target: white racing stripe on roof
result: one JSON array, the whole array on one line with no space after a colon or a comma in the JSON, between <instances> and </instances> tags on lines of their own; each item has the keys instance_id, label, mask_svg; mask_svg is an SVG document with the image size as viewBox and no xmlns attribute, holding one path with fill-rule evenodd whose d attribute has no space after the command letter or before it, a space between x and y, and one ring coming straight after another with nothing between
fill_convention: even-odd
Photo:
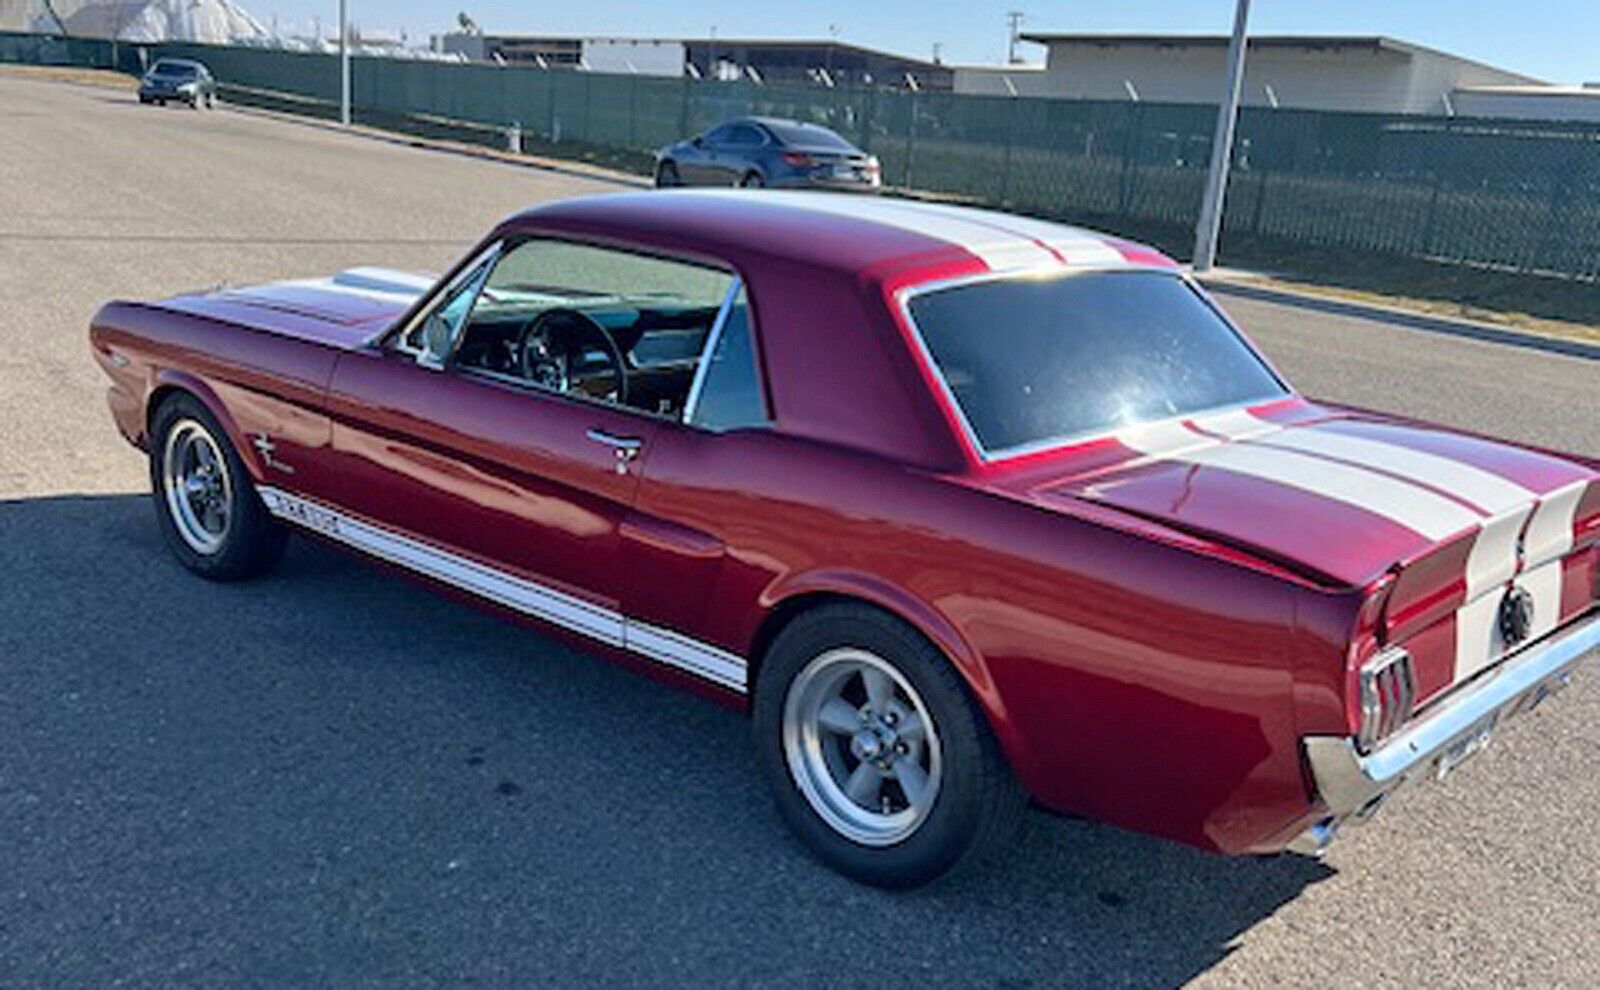
<instances>
[{"instance_id":1,"label":"white racing stripe on roof","mask_svg":"<svg viewBox=\"0 0 1600 990\"><path fill-rule=\"evenodd\" d=\"M1045 245L1061 253L1069 265L1126 265L1127 261L1119 250L1091 232L1069 226L1022 216L932 203L904 204L916 210L952 213Z\"/></svg>"},{"instance_id":2,"label":"white racing stripe on roof","mask_svg":"<svg viewBox=\"0 0 1600 990\"><path fill-rule=\"evenodd\" d=\"M1461 504L1413 484L1367 470L1295 451L1202 439L1201 446L1178 446L1170 428L1156 432L1137 428L1116 435L1125 445L1149 456L1230 472L1304 491L1367 511L1435 541L1479 525L1482 517Z\"/></svg>"},{"instance_id":3,"label":"white racing stripe on roof","mask_svg":"<svg viewBox=\"0 0 1600 990\"><path fill-rule=\"evenodd\" d=\"M761 199L804 210L857 219L907 231L942 241L970 252L995 271L1025 268L1034 268L1061 264L1056 254L1029 237L984 222L978 215L951 208L926 208L922 205L858 196L831 196L813 192L763 191L759 194L737 193L733 195L759 195Z\"/></svg>"},{"instance_id":4,"label":"white racing stripe on roof","mask_svg":"<svg viewBox=\"0 0 1600 990\"><path fill-rule=\"evenodd\" d=\"M1510 480L1467 463L1387 442L1311 428L1298 428L1278 431L1258 442L1353 462L1421 483L1462 498L1480 508L1488 515L1495 515L1536 501L1538 493Z\"/></svg>"}]
</instances>

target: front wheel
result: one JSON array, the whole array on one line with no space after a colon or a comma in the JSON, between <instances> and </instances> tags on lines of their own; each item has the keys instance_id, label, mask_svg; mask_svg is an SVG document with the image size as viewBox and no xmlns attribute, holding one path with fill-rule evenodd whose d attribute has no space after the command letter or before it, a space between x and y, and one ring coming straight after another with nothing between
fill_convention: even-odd
<instances>
[{"instance_id":1,"label":"front wheel","mask_svg":"<svg viewBox=\"0 0 1600 990\"><path fill-rule=\"evenodd\" d=\"M858 881L891 888L915 887L982 858L1014 834L1026 802L985 720L945 656L918 633L887 614L863 605L826 606L798 617L774 641L760 672L754 703L755 742L782 816L805 844L823 862Z\"/></svg>"},{"instance_id":2,"label":"front wheel","mask_svg":"<svg viewBox=\"0 0 1600 990\"><path fill-rule=\"evenodd\" d=\"M655 177L655 187L660 188L669 188L681 186L682 182L680 174L675 163L670 161L663 161L657 167Z\"/></svg>"},{"instance_id":3,"label":"front wheel","mask_svg":"<svg viewBox=\"0 0 1600 990\"><path fill-rule=\"evenodd\" d=\"M164 401L154 415L151 432L150 468L154 500L160 527L169 547L185 567L208 580L227 581L248 578L269 570L282 555L288 534L273 518L256 492L247 470L213 416L196 398L181 394Z\"/></svg>"}]
</instances>

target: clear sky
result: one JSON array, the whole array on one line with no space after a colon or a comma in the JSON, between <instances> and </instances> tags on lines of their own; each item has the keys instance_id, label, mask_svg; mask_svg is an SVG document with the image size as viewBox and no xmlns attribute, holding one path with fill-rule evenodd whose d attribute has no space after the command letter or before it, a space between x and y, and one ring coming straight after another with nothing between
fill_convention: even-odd
<instances>
[{"instance_id":1,"label":"clear sky","mask_svg":"<svg viewBox=\"0 0 1600 990\"><path fill-rule=\"evenodd\" d=\"M1007 10L1024 11L1026 31L1227 32L1231 24L1234 0L1126 0L1048 3L1038 0L794 0L782 3L745 0L690 0L686 4L641 0L350 0L353 20L361 26L404 30L414 42L452 27L458 10L465 10L488 32L623 36L702 37L714 28L721 37L827 37L832 30L841 40L926 58L940 42L945 61L983 63L1004 59ZM1600 79L1600 0L1255 0L1251 28L1262 33L1387 34L1555 82L1572 83ZM314 16L331 26L338 11L334 0L235 0L263 21L276 14L282 29L294 24L306 31ZM1042 59L1042 49L1023 46L1030 59Z\"/></svg>"}]
</instances>

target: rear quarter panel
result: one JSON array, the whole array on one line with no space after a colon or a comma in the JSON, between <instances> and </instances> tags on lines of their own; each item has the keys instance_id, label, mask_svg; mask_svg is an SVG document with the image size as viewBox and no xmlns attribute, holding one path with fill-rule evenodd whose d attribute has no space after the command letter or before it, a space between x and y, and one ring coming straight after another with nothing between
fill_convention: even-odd
<instances>
[{"instance_id":1,"label":"rear quarter panel","mask_svg":"<svg viewBox=\"0 0 1600 990\"><path fill-rule=\"evenodd\" d=\"M674 452L670 444L694 444L685 433L669 433L652 452L639 510L717 536L726 552L676 561L665 583L657 566L640 571L644 613L676 626L705 629L726 650L760 652L763 618L804 595L837 594L876 603L919 628L959 667L1027 788L1046 806L1219 851L1251 850L1295 826L1313 810L1301 767L1296 703L1301 694L1337 716L1336 680L1317 674L1303 687L1299 656L1312 656L1318 669L1332 656L1351 601L1298 586L1274 574L1219 560L1175 542L1040 509L870 455L762 433ZM1294 621L1302 601L1322 611L1305 632ZM695 589L708 586L716 591L702 604Z\"/></svg>"}]
</instances>

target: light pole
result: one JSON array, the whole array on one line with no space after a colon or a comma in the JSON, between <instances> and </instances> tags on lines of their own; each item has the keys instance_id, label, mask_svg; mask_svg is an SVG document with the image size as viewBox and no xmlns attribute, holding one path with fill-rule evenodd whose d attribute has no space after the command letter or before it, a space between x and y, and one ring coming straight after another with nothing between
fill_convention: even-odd
<instances>
[{"instance_id":1,"label":"light pole","mask_svg":"<svg viewBox=\"0 0 1600 990\"><path fill-rule=\"evenodd\" d=\"M342 125L348 127L351 123L351 66L349 45L348 0L339 0L338 12L339 22L339 51L341 76L340 83L341 88L340 99L340 120Z\"/></svg>"},{"instance_id":2,"label":"light pole","mask_svg":"<svg viewBox=\"0 0 1600 990\"><path fill-rule=\"evenodd\" d=\"M1214 265L1223 214L1224 203L1244 74L1248 19L1250 0L1238 0L1233 32L1228 51L1227 88L1220 105L1213 141L1209 172L1197 228L1192 270L1198 273L1210 270Z\"/></svg>"}]
</instances>

